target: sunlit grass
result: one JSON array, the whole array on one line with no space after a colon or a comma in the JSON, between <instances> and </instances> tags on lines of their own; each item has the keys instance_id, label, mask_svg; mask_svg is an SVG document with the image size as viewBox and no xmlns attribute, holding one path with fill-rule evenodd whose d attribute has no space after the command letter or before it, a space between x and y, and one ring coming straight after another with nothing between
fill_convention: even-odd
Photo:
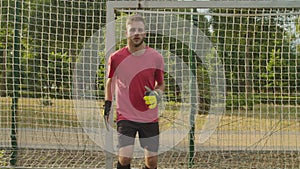
<instances>
[{"instance_id":1,"label":"sunlit grass","mask_svg":"<svg viewBox=\"0 0 300 169\"><path fill-rule=\"evenodd\" d=\"M76 114L74 110L73 103L71 100L59 100L51 99L52 105L43 105L41 101L43 99L25 98L19 98L18 101L18 106L16 114L16 119L18 127L49 127L70 126L77 127L78 125ZM11 98L0 98L0 109L1 113L0 120L0 127L10 127L11 123L11 117L12 112L11 105L12 103Z\"/></svg>"},{"instance_id":2,"label":"sunlit grass","mask_svg":"<svg viewBox=\"0 0 300 169\"><path fill-rule=\"evenodd\" d=\"M247 110L243 109L235 110L227 110L222 117L220 121L218 128L219 130L244 131L268 131L272 130L274 131L278 130L283 131L299 131L300 127L299 125L300 119L300 106L294 105L290 105L258 104L254 106L253 110Z\"/></svg>"},{"instance_id":3,"label":"sunlit grass","mask_svg":"<svg viewBox=\"0 0 300 169\"><path fill-rule=\"evenodd\" d=\"M299 131L300 106L294 105L275 105L257 104L252 110L238 109L227 110L223 113L220 114L214 122L217 126L217 130L236 131L242 130L245 131L260 131L277 130L286 131ZM62 128L60 127L68 128L72 127L76 128L81 126L76 111L73 100L51 99L51 105L45 105L42 103L43 99L25 98L18 99L17 124L18 127L43 128ZM164 130L176 127L189 128L191 123L190 119L189 112L183 113L181 112L182 104L180 103L171 102L165 104L163 112L160 115L160 122L161 130ZM0 127L5 128L11 128L12 101L11 98L2 98L0 100ZM196 114L195 119L195 124L196 130L201 130L204 124L209 122L209 114L203 115ZM99 107L103 104L101 101L96 101Z\"/></svg>"}]
</instances>

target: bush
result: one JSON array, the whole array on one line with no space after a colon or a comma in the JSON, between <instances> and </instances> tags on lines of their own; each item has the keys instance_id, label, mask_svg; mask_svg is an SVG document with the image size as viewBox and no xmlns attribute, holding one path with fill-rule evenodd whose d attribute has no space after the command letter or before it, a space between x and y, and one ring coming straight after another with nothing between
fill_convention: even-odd
<instances>
[{"instance_id":1,"label":"bush","mask_svg":"<svg viewBox=\"0 0 300 169\"><path fill-rule=\"evenodd\" d=\"M226 99L226 109L237 109L241 108L249 110L253 110L253 107L255 103L255 99L254 99L253 95L248 94L248 95L244 93L238 94L239 93L234 94L232 93L228 93Z\"/></svg>"}]
</instances>

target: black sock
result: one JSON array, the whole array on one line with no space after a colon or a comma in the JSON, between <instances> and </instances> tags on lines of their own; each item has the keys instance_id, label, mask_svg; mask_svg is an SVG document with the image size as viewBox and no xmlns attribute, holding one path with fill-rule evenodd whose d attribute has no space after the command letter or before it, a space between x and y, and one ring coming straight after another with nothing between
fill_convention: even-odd
<instances>
[{"instance_id":1,"label":"black sock","mask_svg":"<svg viewBox=\"0 0 300 169\"><path fill-rule=\"evenodd\" d=\"M127 166L122 166L118 160L117 167L117 169L130 169L130 164L126 165Z\"/></svg>"}]
</instances>

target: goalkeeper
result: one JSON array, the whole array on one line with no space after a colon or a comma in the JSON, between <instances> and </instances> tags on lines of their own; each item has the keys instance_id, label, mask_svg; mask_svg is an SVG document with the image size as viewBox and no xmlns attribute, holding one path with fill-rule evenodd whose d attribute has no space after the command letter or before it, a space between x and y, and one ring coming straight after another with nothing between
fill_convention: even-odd
<instances>
[{"instance_id":1,"label":"goalkeeper","mask_svg":"<svg viewBox=\"0 0 300 169\"><path fill-rule=\"evenodd\" d=\"M108 77L105 89L105 106L104 115L108 120L111 108L111 102L113 98L113 93L116 93L116 104L118 140L118 158L117 169L130 169L130 165L133 155L134 143L137 132L138 134L141 147L144 149L145 161L144 169L153 169L157 168L159 141L158 106L161 99L164 88L164 80L163 76L164 72L164 63L162 55L145 44L144 39L146 36L144 18L136 14L128 17L126 23L126 31L127 45L115 52L109 57L108 64Z\"/></svg>"}]
</instances>

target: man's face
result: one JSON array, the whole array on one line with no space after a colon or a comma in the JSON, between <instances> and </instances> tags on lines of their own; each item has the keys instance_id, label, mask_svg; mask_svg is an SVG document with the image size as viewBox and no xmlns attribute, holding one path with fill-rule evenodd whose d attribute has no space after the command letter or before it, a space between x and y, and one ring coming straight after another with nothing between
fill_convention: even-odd
<instances>
[{"instance_id":1,"label":"man's face","mask_svg":"<svg viewBox=\"0 0 300 169\"><path fill-rule=\"evenodd\" d=\"M145 26L144 26L143 22L132 22L132 23L127 25L126 32L127 39L129 39L129 43L130 43L136 47L138 47L143 43L144 39L146 36L145 30Z\"/></svg>"}]
</instances>

